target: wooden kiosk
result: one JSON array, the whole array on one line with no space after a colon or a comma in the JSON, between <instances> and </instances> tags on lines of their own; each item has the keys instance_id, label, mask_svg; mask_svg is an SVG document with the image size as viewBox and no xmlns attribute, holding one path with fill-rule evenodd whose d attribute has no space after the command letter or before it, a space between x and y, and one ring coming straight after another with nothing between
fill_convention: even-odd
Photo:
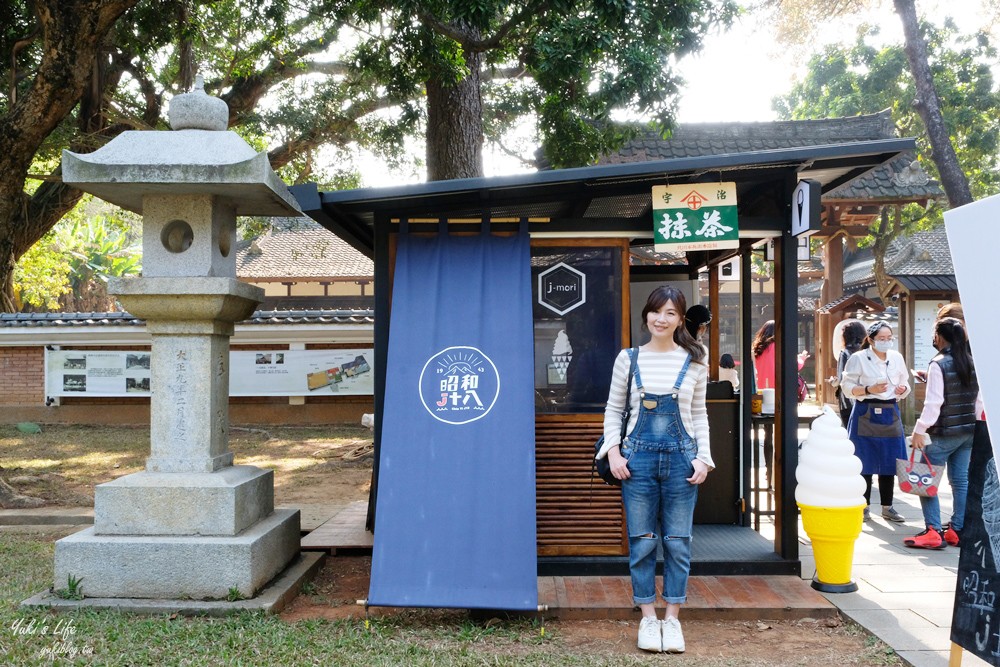
<instances>
[{"instance_id":1,"label":"wooden kiosk","mask_svg":"<svg viewBox=\"0 0 1000 667\"><path fill-rule=\"evenodd\" d=\"M534 295L535 431L537 534L539 574L598 574L627 572L628 541L623 526L620 492L591 477L592 446L601 431L612 361L620 348L641 343L638 316L649 290L668 281L689 290L699 271L740 256L742 331L750 331L750 254L772 239L775 243L775 308L780 340L796 340L796 241L791 232L791 196L801 178L817 180L825 192L914 147L911 139L889 139L823 146L547 171L515 176L434 182L389 188L320 192L313 183L291 188L304 212L375 261L376 458L368 527L378 529L373 500L378 490L378 461L383 415L395 237L404 219L411 233L434 232L444 222L452 233L476 230L487 220L493 234L510 233L526 219L531 237L531 266ZM797 419L795 346L778 346L778 376L790 379L779 386L775 419L775 540L764 539L749 525L755 496L750 487L751 421L748 397L709 394L712 448L717 467L701 491L696 519L692 574L799 574L796 507L794 499ZM632 253L652 244L651 188L655 185L735 181L738 195L739 247L731 250L688 252L681 264L633 265ZM710 310L718 312L718 271L710 271ZM752 387L752 364L744 363L741 387ZM538 293L554 285L560 294L541 300ZM719 341L710 340L710 359L719 359ZM750 359L750 336L744 336L742 358ZM580 276L586 276L586 295L578 288Z\"/></svg>"}]
</instances>

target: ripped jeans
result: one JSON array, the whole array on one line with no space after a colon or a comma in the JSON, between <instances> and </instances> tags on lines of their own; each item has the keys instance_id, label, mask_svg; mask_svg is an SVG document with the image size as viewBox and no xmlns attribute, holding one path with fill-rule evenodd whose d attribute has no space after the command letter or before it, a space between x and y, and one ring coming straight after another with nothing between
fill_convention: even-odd
<instances>
[{"instance_id":1,"label":"ripped jeans","mask_svg":"<svg viewBox=\"0 0 1000 667\"><path fill-rule=\"evenodd\" d=\"M655 572L658 544L662 541L664 550L663 597L667 603L685 603L690 568L693 515L699 487L686 481L693 473L692 461L697 453L693 441L685 438L676 444L632 442L628 439L621 452L627 459L631 477L622 483L622 492L630 549L630 569L634 604L655 602Z\"/></svg>"}]
</instances>

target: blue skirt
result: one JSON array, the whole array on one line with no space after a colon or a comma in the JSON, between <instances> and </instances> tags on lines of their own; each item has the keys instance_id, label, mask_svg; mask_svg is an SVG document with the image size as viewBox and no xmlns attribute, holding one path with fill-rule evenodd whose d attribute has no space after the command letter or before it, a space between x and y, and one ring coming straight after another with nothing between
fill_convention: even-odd
<instances>
[{"instance_id":1,"label":"blue skirt","mask_svg":"<svg viewBox=\"0 0 1000 667\"><path fill-rule=\"evenodd\" d=\"M862 462L862 474L896 475L896 459L906 459L905 438L898 403L894 401L859 401L855 402L848 425L849 436L855 447L855 453Z\"/></svg>"}]
</instances>

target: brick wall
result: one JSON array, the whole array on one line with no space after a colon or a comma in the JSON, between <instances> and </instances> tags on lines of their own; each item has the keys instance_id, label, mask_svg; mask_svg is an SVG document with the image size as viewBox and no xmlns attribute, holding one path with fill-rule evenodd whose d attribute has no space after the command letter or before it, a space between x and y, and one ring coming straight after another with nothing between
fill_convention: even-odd
<instances>
[{"instance_id":1,"label":"brick wall","mask_svg":"<svg viewBox=\"0 0 1000 667\"><path fill-rule=\"evenodd\" d=\"M46 423L119 424L149 424L149 399L145 397L63 397L60 406L45 406L44 347L0 347L0 423L31 421ZM304 405L290 405L288 397L237 397L230 400L230 419L235 424L360 424L362 414L374 412L373 396L321 397L306 397ZM234 350L260 349L287 350L287 345L265 344L233 346ZM100 350L148 350L148 347L74 346L73 349ZM320 345L308 345L312 349L353 348L357 345Z\"/></svg>"},{"instance_id":2,"label":"brick wall","mask_svg":"<svg viewBox=\"0 0 1000 667\"><path fill-rule=\"evenodd\" d=\"M0 347L0 405L17 406L36 406L44 403L44 347Z\"/></svg>"}]
</instances>

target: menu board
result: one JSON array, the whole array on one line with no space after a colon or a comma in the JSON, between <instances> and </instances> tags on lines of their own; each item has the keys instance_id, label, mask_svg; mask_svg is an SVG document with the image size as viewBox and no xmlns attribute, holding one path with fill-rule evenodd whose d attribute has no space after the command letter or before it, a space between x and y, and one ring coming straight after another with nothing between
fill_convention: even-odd
<instances>
[{"instance_id":1,"label":"menu board","mask_svg":"<svg viewBox=\"0 0 1000 667\"><path fill-rule=\"evenodd\" d=\"M977 426L969 472L968 496L963 530L961 536L961 549L951 631L951 641L991 664L1000 666L1000 616L997 603L1000 590L1000 498L1000 483L986 422L980 421Z\"/></svg>"}]
</instances>

